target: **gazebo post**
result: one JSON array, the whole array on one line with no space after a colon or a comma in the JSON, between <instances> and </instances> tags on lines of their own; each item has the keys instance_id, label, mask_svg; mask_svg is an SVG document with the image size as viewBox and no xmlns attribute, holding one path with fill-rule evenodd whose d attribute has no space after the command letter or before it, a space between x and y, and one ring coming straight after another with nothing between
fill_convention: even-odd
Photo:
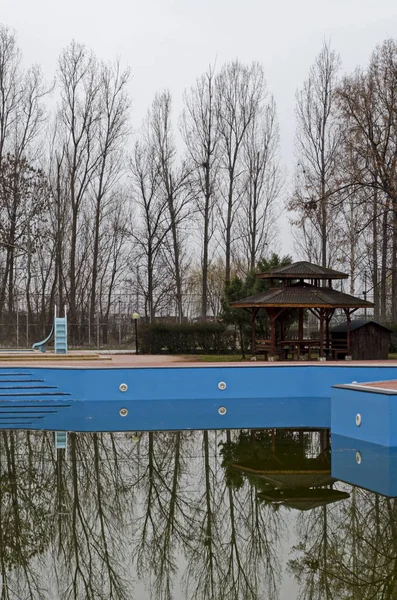
<instances>
[{"instance_id":1,"label":"gazebo post","mask_svg":"<svg viewBox=\"0 0 397 600\"><path fill-rule=\"evenodd\" d=\"M298 311L298 339L301 340L303 339L303 308L299 308Z\"/></svg>"},{"instance_id":2,"label":"gazebo post","mask_svg":"<svg viewBox=\"0 0 397 600\"><path fill-rule=\"evenodd\" d=\"M252 357L256 357L256 316L259 308L253 307L251 313L251 351Z\"/></svg>"},{"instance_id":3,"label":"gazebo post","mask_svg":"<svg viewBox=\"0 0 397 600\"><path fill-rule=\"evenodd\" d=\"M330 321L334 313L334 309L328 309L326 312L326 346L329 350L330 342L330 332L329 327Z\"/></svg>"},{"instance_id":4,"label":"gazebo post","mask_svg":"<svg viewBox=\"0 0 397 600\"><path fill-rule=\"evenodd\" d=\"M350 356L351 337L350 332L351 314L349 308L345 308L343 309L346 315L346 323L347 343L347 355Z\"/></svg>"},{"instance_id":5,"label":"gazebo post","mask_svg":"<svg viewBox=\"0 0 397 600\"><path fill-rule=\"evenodd\" d=\"M274 356L276 352L276 333L275 324L277 315L273 309L269 310L269 308L267 312L268 312L270 318L270 322L271 344L271 356Z\"/></svg>"},{"instance_id":6,"label":"gazebo post","mask_svg":"<svg viewBox=\"0 0 397 600\"><path fill-rule=\"evenodd\" d=\"M319 354L321 358L323 357L324 343L324 312L325 312L323 308L322 307L319 311L320 331L320 350Z\"/></svg>"}]
</instances>

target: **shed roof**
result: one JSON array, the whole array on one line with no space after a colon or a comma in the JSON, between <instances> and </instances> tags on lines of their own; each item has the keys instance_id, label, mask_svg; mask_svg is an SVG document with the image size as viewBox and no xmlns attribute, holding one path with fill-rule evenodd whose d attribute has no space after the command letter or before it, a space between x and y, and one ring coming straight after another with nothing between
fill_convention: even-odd
<instances>
[{"instance_id":1,"label":"shed roof","mask_svg":"<svg viewBox=\"0 0 397 600\"><path fill-rule=\"evenodd\" d=\"M393 331L388 328L374 320L356 319L351 321L350 326L350 332L368 325L369 324L373 324L382 329L388 332ZM343 333L347 331L347 321L343 321L345 322L339 324L335 326L331 329L331 333Z\"/></svg>"},{"instance_id":2,"label":"shed roof","mask_svg":"<svg viewBox=\"0 0 397 600\"><path fill-rule=\"evenodd\" d=\"M348 274L328 268L324 267L305 261L300 261L286 266L275 267L267 272L258 275L259 278L288 279L348 279Z\"/></svg>"},{"instance_id":3,"label":"shed roof","mask_svg":"<svg viewBox=\"0 0 397 600\"><path fill-rule=\"evenodd\" d=\"M307 285L303 286L296 285L282 288L273 288L231 303L231 308L248 308L253 307L262 308L279 307L302 308L349 308L374 307L373 303L338 291L328 287L319 287Z\"/></svg>"}]
</instances>

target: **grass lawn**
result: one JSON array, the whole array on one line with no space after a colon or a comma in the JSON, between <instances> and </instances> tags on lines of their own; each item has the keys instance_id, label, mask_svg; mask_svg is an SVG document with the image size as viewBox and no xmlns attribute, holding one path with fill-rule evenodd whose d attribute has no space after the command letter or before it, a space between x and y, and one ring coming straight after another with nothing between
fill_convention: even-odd
<instances>
[{"instance_id":1,"label":"grass lawn","mask_svg":"<svg viewBox=\"0 0 397 600\"><path fill-rule=\"evenodd\" d=\"M244 360L241 355L232 355L184 355L185 359L197 362L241 362L250 361L250 354ZM397 360L397 353L389 353L388 358L391 359ZM317 360L318 354L312 354L312 360ZM258 356L258 360L263 360L263 356Z\"/></svg>"},{"instance_id":2,"label":"grass lawn","mask_svg":"<svg viewBox=\"0 0 397 600\"><path fill-rule=\"evenodd\" d=\"M200 362L231 362L250 361L250 355L245 359L242 358L241 354L237 355L233 355L227 354L229 355L184 355L183 357L188 360Z\"/></svg>"}]
</instances>

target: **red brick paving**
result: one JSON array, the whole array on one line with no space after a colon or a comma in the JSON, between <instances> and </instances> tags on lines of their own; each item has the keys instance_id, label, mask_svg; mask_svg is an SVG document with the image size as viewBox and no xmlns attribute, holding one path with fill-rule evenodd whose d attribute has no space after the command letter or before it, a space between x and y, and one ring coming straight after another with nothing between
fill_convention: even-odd
<instances>
[{"instance_id":1,"label":"red brick paving","mask_svg":"<svg viewBox=\"0 0 397 600\"><path fill-rule=\"evenodd\" d=\"M388 380L390 381L372 382L367 383L363 384L360 384L366 387L370 387L378 389L382 389L386 390L397 391L397 380Z\"/></svg>"}]
</instances>

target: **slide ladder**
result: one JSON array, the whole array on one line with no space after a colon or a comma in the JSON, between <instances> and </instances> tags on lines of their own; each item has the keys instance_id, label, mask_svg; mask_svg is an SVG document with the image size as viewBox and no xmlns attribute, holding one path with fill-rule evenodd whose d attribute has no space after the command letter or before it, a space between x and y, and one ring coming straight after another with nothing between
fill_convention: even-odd
<instances>
[{"instance_id":1,"label":"slide ladder","mask_svg":"<svg viewBox=\"0 0 397 600\"><path fill-rule=\"evenodd\" d=\"M54 346L55 354L67 354L67 320L66 307L64 317L57 317L55 311L54 326Z\"/></svg>"}]
</instances>

